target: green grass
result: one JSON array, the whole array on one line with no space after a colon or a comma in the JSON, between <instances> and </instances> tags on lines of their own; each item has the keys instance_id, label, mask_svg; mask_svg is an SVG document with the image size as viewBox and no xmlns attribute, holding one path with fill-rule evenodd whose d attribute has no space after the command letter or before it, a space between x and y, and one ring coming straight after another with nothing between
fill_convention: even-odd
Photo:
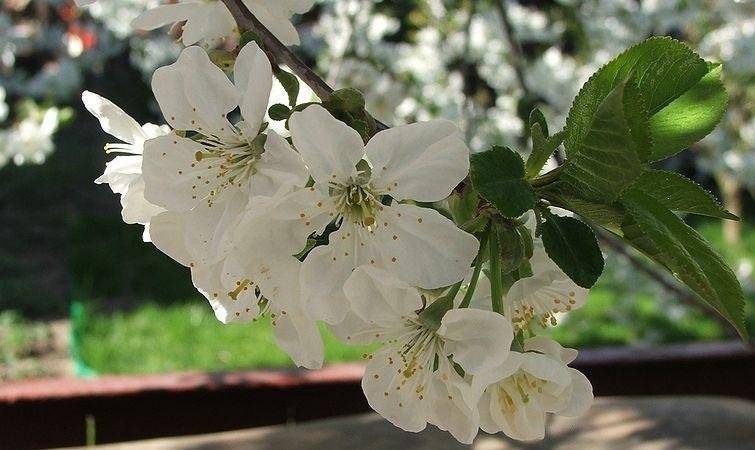
<instances>
[{"instance_id":1,"label":"green grass","mask_svg":"<svg viewBox=\"0 0 755 450\"><path fill-rule=\"evenodd\" d=\"M86 364L99 373L153 373L194 370L209 371L219 371L254 368L290 368L294 366L288 356L275 345L270 323L266 320L245 324L220 324L204 300L197 299L184 304L166 305L146 304L132 311L112 314L88 314L82 330L81 355ZM326 362L330 363L360 360L368 347L344 345L323 327L323 336L325 344Z\"/></svg>"},{"instance_id":2,"label":"green grass","mask_svg":"<svg viewBox=\"0 0 755 450\"><path fill-rule=\"evenodd\" d=\"M3 380L41 376L47 375L47 371L43 364L35 358L49 350L50 342L52 338L50 329L45 323L26 320L14 311L1 311L0 316L0 381Z\"/></svg>"}]
</instances>

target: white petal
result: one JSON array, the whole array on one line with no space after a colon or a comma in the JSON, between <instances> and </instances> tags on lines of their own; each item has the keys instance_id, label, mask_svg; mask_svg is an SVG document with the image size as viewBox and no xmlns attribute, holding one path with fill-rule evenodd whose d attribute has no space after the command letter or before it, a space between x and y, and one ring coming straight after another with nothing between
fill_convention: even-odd
<instances>
[{"instance_id":1,"label":"white petal","mask_svg":"<svg viewBox=\"0 0 755 450\"><path fill-rule=\"evenodd\" d=\"M238 92L222 70L213 63L204 49L197 46L191 46L183 50L179 58L185 69L185 94L188 101L198 115L201 121L210 130L204 130L200 127L192 128L207 134L208 131L218 134L230 128L225 115L237 107L241 99Z\"/></svg>"},{"instance_id":2,"label":"white petal","mask_svg":"<svg viewBox=\"0 0 755 450\"><path fill-rule=\"evenodd\" d=\"M158 249L184 266L189 266L192 262L192 257L187 247L185 238L186 230L185 228L186 220L184 213L169 212L164 212L151 219L150 223L150 237L153 243Z\"/></svg>"},{"instance_id":3,"label":"white petal","mask_svg":"<svg viewBox=\"0 0 755 450\"><path fill-rule=\"evenodd\" d=\"M397 204L385 208L377 217L377 229L374 244L382 256L384 266L410 284L421 288L430 289L448 286L463 279L478 251L479 243L475 237L457 228L453 222L434 210L406 204Z\"/></svg>"},{"instance_id":4,"label":"white petal","mask_svg":"<svg viewBox=\"0 0 755 450\"><path fill-rule=\"evenodd\" d=\"M524 351L534 351L554 357L560 360L565 364L568 364L575 360L579 352L577 350L563 347L557 342L544 336L536 336L526 340L524 343Z\"/></svg>"},{"instance_id":5,"label":"white petal","mask_svg":"<svg viewBox=\"0 0 755 450\"><path fill-rule=\"evenodd\" d=\"M298 33L290 20L290 16L294 11L290 9L286 10L280 9L286 7L285 2L262 2L255 0L243 0L244 3L260 22L280 40L284 45L299 45L299 40ZM297 5L299 10L303 9L303 5Z\"/></svg>"},{"instance_id":6,"label":"white petal","mask_svg":"<svg viewBox=\"0 0 755 450\"><path fill-rule=\"evenodd\" d=\"M567 366L559 360L544 354L534 353L522 353L523 359L521 369L533 375L539 379L555 383L561 386L568 386L571 379Z\"/></svg>"},{"instance_id":7,"label":"white petal","mask_svg":"<svg viewBox=\"0 0 755 450\"><path fill-rule=\"evenodd\" d=\"M245 273L235 259L229 258L210 265L195 266L192 270L192 279L195 286L208 300L218 320L223 323L243 323L251 321L257 317L259 313L258 301L254 287L248 284Z\"/></svg>"},{"instance_id":8,"label":"white petal","mask_svg":"<svg viewBox=\"0 0 755 450\"><path fill-rule=\"evenodd\" d=\"M254 195L273 196L281 190L290 191L295 187L303 187L308 180L309 175L305 165L299 154L286 141L271 129L267 134L264 152L255 167L257 172L251 177L250 186L250 192Z\"/></svg>"},{"instance_id":9,"label":"white petal","mask_svg":"<svg viewBox=\"0 0 755 450\"><path fill-rule=\"evenodd\" d=\"M148 202L144 196L144 188L145 186L143 178L139 177L130 184L128 190L121 196L122 214L122 218L125 223L130 224L146 224L156 215L164 211L164 209Z\"/></svg>"},{"instance_id":10,"label":"white petal","mask_svg":"<svg viewBox=\"0 0 755 450\"><path fill-rule=\"evenodd\" d=\"M301 282L303 298L305 309L311 317L331 324L335 324L343 320L350 309L350 305L344 293L344 285L354 269L360 265L360 257L359 253L364 251L358 247L353 227L343 226L330 235L330 243L325 246L316 247L307 256L303 263L301 275Z\"/></svg>"},{"instance_id":11,"label":"white petal","mask_svg":"<svg viewBox=\"0 0 755 450\"><path fill-rule=\"evenodd\" d=\"M471 444L477 434L480 423L477 408L471 408L464 402L462 391L458 388L465 383L446 360L442 359L440 365L431 382L425 405L429 422L435 425L440 429L449 432L459 441L466 444Z\"/></svg>"},{"instance_id":12,"label":"white petal","mask_svg":"<svg viewBox=\"0 0 755 450\"><path fill-rule=\"evenodd\" d=\"M478 403L480 398L488 387L514 374L520 367L523 361L522 354L517 352L509 352L509 354L502 364L488 371L474 375L470 384L470 388L465 397L465 401L470 405L474 405Z\"/></svg>"},{"instance_id":13,"label":"white petal","mask_svg":"<svg viewBox=\"0 0 755 450\"><path fill-rule=\"evenodd\" d=\"M406 431L415 432L422 431L426 426L426 420L420 400L415 392L417 376L409 378L409 382L401 383L407 379L397 372L396 365L390 361L401 361L401 356L394 348L386 347L373 354L373 357L367 365L362 382L362 387L369 404L378 413L396 426Z\"/></svg>"},{"instance_id":14,"label":"white petal","mask_svg":"<svg viewBox=\"0 0 755 450\"><path fill-rule=\"evenodd\" d=\"M138 30L153 30L169 24L185 20L196 10L202 6L200 3L184 2L185 3L168 4L152 8L144 12L131 22L131 27Z\"/></svg>"},{"instance_id":15,"label":"white petal","mask_svg":"<svg viewBox=\"0 0 755 450\"><path fill-rule=\"evenodd\" d=\"M285 315L278 315L274 320L274 326L273 330L277 344L288 353L297 366L312 369L318 369L322 367L324 355L324 346L316 323L307 317L303 311L288 309Z\"/></svg>"},{"instance_id":16,"label":"white petal","mask_svg":"<svg viewBox=\"0 0 755 450\"><path fill-rule=\"evenodd\" d=\"M272 84L272 68L267 56L255 42L250 42L242 48L236 60L234 68L234 83L242 98L240 106L243 118L251 129L259 130L267 110Z\"/></svg>"},{"instance_id":17,"label":"white petal","mask_svg":"<svg viewBox=\"0 0 755 450\"><path fill-rule=\"evenodd\" d=\"M186 241L194 262L200 264L210 264L224 258L233 246L232 233L239 222L247 202L247 196L237 189L228 189L219 201L211 203L203 202L190 211L186 212Z\"/></svg>"},{"instance_id":18,"label":"white petal","mask_svg":"<svg viewBox=\"0 0 755 450\"><path fill-rule=\"evenodd\" d=\"M571 395L567 408L557 413L560 415L570 417L578 417L584 414L590 407L594 398L593 389L591 384L587 378L580 372L572 368L568 368L572 379L571 384Z\"/></svg>"},{"instance_id":19,"label":"white petal","mask_svg":"<svg viewBox=\"0 0 755 450\"><path fill-rule=\"evenodd\" d=\"M374 325L370 325L350 310L343 320L336 324L327 326L339 339L353 345L361 345L374 343L376 340L375 333L380 333L383 329Z\"/></svg>"},{"instance_id":20,"label":"white petal","mask_svg":"<svg viewBox=\"0 0 755 450\"><path fill-rule=\"evenodd\" d=\"M183 211L191 209L205 199L215 186L213 173L208 167L214 163L210 158L197 162L196 154L204 150L204 147L192 140L174 135L168 135L149 140L145 144L144 159L142 165L143 174L145 182L145 197L152 203L170 210Z\"/></svg>"},{"instance_id":21,"label":"white petal","mask_svg":"<svg viewBox=\"0 0 755 450\"><path fill-rule=\"evenodd\" d=\"M412 199L425 202L439 201L447 197L452 191L469 173L469 150L461 137L461 132L452 122L444 120L435 120L396 127L380 132L370 139L366 147L366 154L373 167L372 185L381 192L387 192L397 200Z\"/></svg>"},{"instance_id":22,"label":"white petal","mask_svg":"<svg viewBox=\"0 0 755 450\"><path fill-rule=\"evenodd\" d=\"M345 181L356 173L356 165L364 155L364 145L361 137L357 132L335 118L327 111L319 105L308 106L304 111L294 113L289 120L289 124L294 144L308 167L313 178L316 182L325 184L331 181Z\"/></svg>"},{"instance_id":23,"label":"white petal","mask_svg":"<svg viewBox=\"0 0 755 450\"><path fill-rule=\"evenodd\" d=\"M494 420L491 413L491 409L494 406L492 400L490 391L488 390L483 393L478 403L478 409L480 421L480 429L489 434L495 434L501 431L500 428Z\"/></svg>"},{"instance_id":24,"label":"white petal","mask_svg":"<svg viewBox=\"0 0 755 450\"><path fill-rule=\"evenodd\" d=\"M107 183L115 194L123 194L127 192L130 184L138 178L142 172L142 155L126 155L122 156L117 156L106 164L105 172L94 181L98 184Z\"/></svg>"},{"instance_id":25,"label":"white petal","mask_svg":"<svg viewBox=\"0 0 755 450\"><path fill-rule=\"evenodd\" d=\"M360 266L353 271L344 285L343 289L353 312L368 324L375 324L389 327L396 324L401 325L407 316L415 316L415 312L422 307L423 303L420 295L417 289L407 284L384 270L371 266Z\"/></svg>"},{"instance_id":26,"label":"white petal","mask_svg":"<svg viewBox=\"0 0 755 450\"><path fill-rule=\"evenodd\" d=\"M470 308L449 310L443 317L437 333L444 338L445 343L444 350L447 355L453 355L453 359L463 367L467 373L475 374L490 370L502 364L509 354L509 350L513 339L513 330L509 321L499 313Z\"/></svg>"},{"instance_id":27,"label":"white petal","mask_svg":"<svg viewBox=\"0 0 755 450\"><path fill-rule=\"evenodd\" d=\"M109 134L127 143L141 145L146 138L140 125L120 108L107 99L89 91L82 92L82 100L88 111L98 119L103 130Z\"/></svg>"}]
</instances>

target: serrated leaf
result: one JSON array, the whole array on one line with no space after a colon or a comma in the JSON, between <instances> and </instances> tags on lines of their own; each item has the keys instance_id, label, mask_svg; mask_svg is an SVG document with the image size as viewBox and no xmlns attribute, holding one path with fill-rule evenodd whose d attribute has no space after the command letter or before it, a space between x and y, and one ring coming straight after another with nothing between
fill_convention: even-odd
<instances>
[{"instance_id":1,"label":"serrated leaf","mask_svg":"<svg viewBox=\"0 0 755 450\"><path fill-rule=\"evenodd\" d=\"M559 182L537 191L538 195L548 200L551 204L573 212L581 217L591 224L600 226L614 233L620 233L620 226L624 219L624 213L622 205L618 203L605 204L601 203L591 202L580 198L570 191L569 186Z\"/></svg>"},{"instance_id":2,"label":"serrated leaf","mask_svg":"<svg viewBox=\"0 0 755 450\"><path fill-rule=\"evenodd\" d=\"M292 109L296 106L300 89L299 80L295 75L283 70L279 69L275 71L275 77L281 84L288 95L289 105Z\"/></svg>"},{"instance_id":3,"label":"serrated leaf","mask_svg":"<svg viewBox=\"0 0 755 450\"><path fill-rule=\"evenodd\" d=\"M525 174L524 163L521 157L514 151L506 147L496 146L487 151L472 154L470 161L470 175L473 185L482 198L493 204L504 217L515 218L533 208L537 199L533 188L524 178Z\"/></svg>"},{"instance_id":4,"label":"serrated leaf","mask_svg":"<svg viewBox=\"0 0 755 450\"><path fill-rule=\"evenodd\" d=\"M650 157L650 161L658 161L669 157L687 148L700 140L711 132L720 121L726 109L728 99L726 91L721 80L722 65L709 64L709 71L693 87L662 109L650 119L649 124L654 143Z\"/></svg>"},{"instance_id":5,"label":"serrated leaf","mask_svg":"<svg viewBox=\"0 0 755 450\"><path fill-rule=\"evenodd\" d=\"M586 288L592 287L600 276L604 267L604 260L595 236L591 228L576 218L557 216L549 214L541 227L543 244L548 255L577 285Z\"/></svg>"},{"instance_id":6,"label":"serrated leaf","mask_svg":"<svg viewBox=\"0 0 755 450\"><path fill-rule=\"evenodd\" d=\"M652 197L670 210L695 214L724 219L738 220L738 217L725 210L712 194L693 181L677 173L657 170L649 170L641 176L633 189L639 190Z\"/></svg>"},{"instance_id":7,"label":"serrated leaf","mask_svg":"<svg viewBox=\"0 0 755 450\"><path fill-rule=\"evenodd\" d=\"M547 133L544 133L540 124L536 122L531 129L531 137L533 146L532 151L526 162L525 169L527 179L531 179L537 176L545 165L550 157L562 142L565 134L563 131L558 133L551 137L547 137Z\"/></svg>"},{"instance_id":8,"label":"serrated leaf","mask_svg":"<svg viewBox=\"0 0 755 450\"><path fill-rule=\"evenodd\" d=\"M549 135L549 132L547 122L541 110L536 108L531 111L528 121L530 130L537 124L539 125L542 134L546 139Z\"/></svg>"},{"instance_id":9,"label":"serrated leaf","mask_svg":"<svg viewBox=\"0 0 755 450\"><path fill-rule=\"evenodd\" d=\"M707 63L684 44L669 37L654 37L635 45L605 65L585 83L572 105L567 120L565 144L568 155L576 150L584 139L593 116L604 99L624 80L633 75L639 93L645 100L648 116L652 116L694 86L708 71Z\"/></svg>"},{"instance_id":10,"label":"serrated leaf","mask_svg":"<svg viewBox=\"0 0 755 450\"><path fill-rule=\"evenodd\" d=\"M730 322L744 338L746 334L744 319L744 295L736 276L723 260L694 229L690 227L663 205L652 197L637 189L631 189L622 200L627 212L626 219L622 227L624 238L627 242L670 271L673 275L692 289L698 296Z\"/></svg>"},{"instance_id":11,"label":"serrated leaf","mask_svg":"<svg viewBox=\"0 0 755 450\"><path fill-rule=\"evenodd\" d=\"M601 203L614 203L626 189L630 187L643 172L643 168L634 138L629 127L630 122L635 122L640 119L628 120L627 112L633 113L639 110L634 106L627 107L624 105L640 100L633 94L624 94L633 90L626 90L628 79L614 89L598 106L582 140L573 148L560 174L559 178L574 188L578 196L590 201Z\"/></svg>"}]
</instances>

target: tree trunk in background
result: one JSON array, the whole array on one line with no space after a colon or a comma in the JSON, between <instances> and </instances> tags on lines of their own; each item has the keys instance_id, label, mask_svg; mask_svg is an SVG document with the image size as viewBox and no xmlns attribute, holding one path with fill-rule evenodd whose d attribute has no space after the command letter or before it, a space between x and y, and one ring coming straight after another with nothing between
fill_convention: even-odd
<instances>
[{"instance_id":1,"label":"tree trunk in background","mask_svg":"<svg viewBox=\"0 0 755 450\"><path fill-rule=\"evenodd\" d=\"M739 184L735 178L726 172L720 172L715 174L715 178L719 187L724 207L729 211L734 214L741 217L742 213L742 203L741 190ZM741 221L724 220L723 225L723 231L724 239L727 244L735 245L741 243Z\"/></svg>"}]
</instances>

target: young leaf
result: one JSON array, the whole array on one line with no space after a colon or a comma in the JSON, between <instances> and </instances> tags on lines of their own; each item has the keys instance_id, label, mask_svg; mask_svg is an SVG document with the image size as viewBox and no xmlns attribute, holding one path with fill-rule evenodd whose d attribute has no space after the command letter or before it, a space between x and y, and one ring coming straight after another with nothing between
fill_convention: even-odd
<instances>
[{"instance_id":1,"label":"young leaf","mask_svg":"<svg viewBox=\"0 0 755 450\"><path fill-rule=\"evenodd\" d=\"M531 112L528 120L530 131L536 124L540 126L540 130L545 139L549 136L549 132L547 122L541 110L535 107Z\"/></svg>"},{"instance_id":2,"label":"young leaf","mask_svg":"<svg viewBox=\"0 0 755 450\"><path fill-rule=\"evenodd\" d=\"M661 110L650 119L650 131L653 137L654 143L649 160L655 161L667 158L687 148L709 134L720 121L725 111L728 99L726 91L721 80L722 65L718 64L709 64L709 72L690 89Z\"/></svg>"},{"instance_id":3,"label":"young leaf","mask_svg":"<svg viewBox=\"0 0 755 450\"><path fill-rule=\"evenodd\" d=\"M535 192L531 185L524 179L525 175L524 163L517 153L506 147L493 146L489 151L472 154L471 160L470 176L474 187L482 198L493 204L504 217L511 218L516 218L534 207L536 200Z\"/></svg>"},{"instance_id":4,"label":"young leaf","mask_svg":"<svg viewBox=\"0 0 755 450\"><path fill-rule=\"evenodd\" d=\"M288 96L289 100L289 105L292 109L296 106L300 89L299 81L297 77L290 73L280 69L275 71L275 76L281 84L286 92Z\"/></svg>"},{"instance_id":5,"label":"young leaf","mask_svg":"<svg viewBox=\"0 0 755 450\"><path fill-rule=\"evenodd\" d=\"M643 171L643 167L629 124L640 121L639 117L629 120L629 115L641 111L636 106L628 107L624 106L640 100L633 94L624 94L634 90L626 89L628 80L620 84L604 99L596 110L583 138L572 150L567 161L564 165L559 178L573 187L579 197L599 203L611 203L618 199L624 191L634 184Z\"/></svg>"},{"instance_id":6,"label":"young leaf","mask_svg":"<svg viewBox=\"0 0 755 450\"><path fill-rule=\"evenodd\" d=\"M604 265L603 257L592 229L579 220L571 217L565 217L548 214L546 220L542 225L542 238L545 249L549 257L577 284L585 288L589 288L593 286L603 271Z\"/></svg>"},{"instance_id":7,"label":"young leaf","mask_svg":"<svg viewBox=\"0 0 755 450\"><path fill-rule=\"evenodd\" d=\"M725 210L712 194L693 181L688 179L681 175L676 173L657 170L648 170L638 180L634 188L643 192L657 201L670 210L689 213L730 220L738 220L738 217Z\"/></svg>"},{"instance_id":8,"label":"young leaf","mask_svg":"<svg viewBox=\"0 0 755 450\"><path fill-rule=\"evenodd\" d=\"M287 120L291 114L291 110L285 105L277 103L278 104L271 105L268 110L268 114L272 120Z\"/></svg>"},{"instance_id":9,"label":"young leaf","mask_svg":"<svg viewBox=\"0 0 755 450\"><path fill-rule=\"evenodd\" d=\"M736 276L723 260L696 231L686 224L661 203L644 192L633 188L622 198L627 214L622 229L626 241L653 260L666 268L676 277L692 289L697 295L735 326L740 335L747 336L744 321L744 295Z\"/></svg>"},{"instance_id":10,"label":"young leaf","mask_svg":"<svg viewBox=\"0 0 755 450\"><path fill-rule=\"evenodd\" d=\"M526 178L531 179L538 175L556 149L563 141L564 135L563 131L549 137L542 130L540 123L535 123L531 129L531 137L533 145L532 151L526 162L525 166Z\"/></svg>"},{"instance_id":11,"label":"young leaf","mask_svg":"<svg viewBox=\"0 0 755 450\"><path fill-rule=\"evenodd\" d=\"M588 133L592 118L604 99L620 84L632 74L636 76L635 82L639 93L645 100L648 116L652 116L693 87L709 71L707 63L684 44L669 37L654 37L635 45L605 65L587 81L573 103L567 119L565 145L568 155L578 148Z\"/></svg>"}]
</instances>

